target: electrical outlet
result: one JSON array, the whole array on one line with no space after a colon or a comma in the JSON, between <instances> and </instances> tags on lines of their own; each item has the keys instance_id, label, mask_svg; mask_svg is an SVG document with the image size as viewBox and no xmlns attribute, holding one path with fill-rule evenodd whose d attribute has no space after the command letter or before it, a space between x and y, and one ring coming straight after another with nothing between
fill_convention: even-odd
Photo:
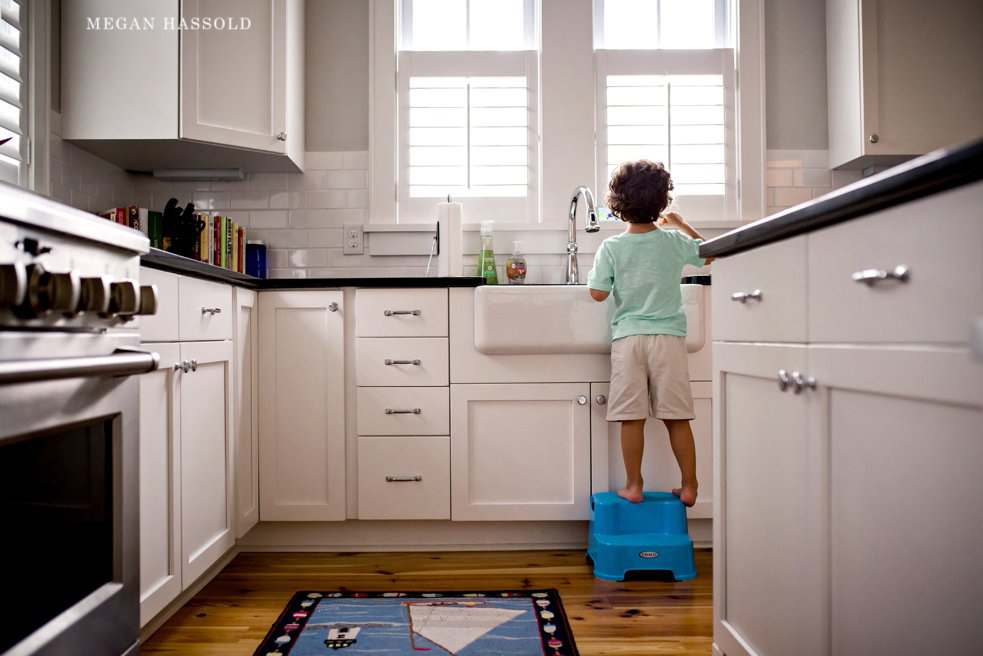
<instances>
[{"instance_id":1,"label":"electrical outlet","mask_svg":"<svg viewBox=\"0 0 983 656\"><path fill-rule=\"evenodd\" d=\"M344 226L343 235L343 254L363 254L364 250L363 239L363 225L353 224Z\"/></svg>"}]
</instances>

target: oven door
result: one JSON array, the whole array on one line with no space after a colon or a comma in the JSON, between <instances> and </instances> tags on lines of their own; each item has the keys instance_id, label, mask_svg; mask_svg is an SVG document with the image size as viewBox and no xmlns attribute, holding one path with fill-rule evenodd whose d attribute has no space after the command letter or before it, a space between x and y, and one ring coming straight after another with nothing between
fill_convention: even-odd
<instances>
[{"instance_id":1,"label":"oven door","mask_svg":"<svg viewBox=\"0 0 983 656\"><path fill-rule=\"evenodd\" d=\"M138 413L138 374L156 369L157 355L134 349L136 339L107 335L16 335L0 333L0 518L5 534L0 570L4 590L0 628L0 652L8 656L26 654L122 654L133 648L139 632Z\"/></svg>"}]
</instances>

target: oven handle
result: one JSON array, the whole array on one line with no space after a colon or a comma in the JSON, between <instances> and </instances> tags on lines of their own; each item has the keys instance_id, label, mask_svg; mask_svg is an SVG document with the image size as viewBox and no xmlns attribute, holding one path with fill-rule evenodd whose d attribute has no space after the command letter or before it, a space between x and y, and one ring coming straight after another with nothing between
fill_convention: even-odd
<instances>
[{"instance_id":1,"label":"oven handle","mask_svg":"<svg viewBox=\"0 0 983 656\"><path fill-rule=\"evenodd\" d=\"M158 353L135 349L119 348L112 355L43 359L34 359L15 361L0 361L0 385L4 385L82 377L101 377L134 375L152 372L158 368L160 358Z\"/></svg>"}]
</instances>

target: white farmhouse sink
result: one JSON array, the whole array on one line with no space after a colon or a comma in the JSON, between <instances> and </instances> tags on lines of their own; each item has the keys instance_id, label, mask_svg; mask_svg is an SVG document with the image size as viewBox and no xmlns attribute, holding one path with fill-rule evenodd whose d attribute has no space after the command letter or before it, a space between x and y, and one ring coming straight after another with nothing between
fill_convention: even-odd
<instances>
[{"instance_id":1,"label":"white farmhouse sink","mask_svg":"<svg viewBox=\"0 0 983 656\"><path fill-rule=\"evenodd\" d=\"M534 354L606 353L610 351L610 318L613 312L613 302L598 303L591 298L585 285L518 285L514 286L478 286L474 298L474 346L479 352L492 355ZM701 349L705 343L704 298L702 285L681 285L683 301L688 326L687 350L692 353Z\"/></svg>"}]
</instances>

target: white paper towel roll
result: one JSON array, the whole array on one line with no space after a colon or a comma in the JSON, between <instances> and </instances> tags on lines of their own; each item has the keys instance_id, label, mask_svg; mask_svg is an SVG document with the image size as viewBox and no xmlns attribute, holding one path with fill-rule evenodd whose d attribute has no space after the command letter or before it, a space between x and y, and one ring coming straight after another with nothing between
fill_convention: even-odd
<instances>
[{"instance_id":1,"label":"white paper towel roll","mask_svg":"<svg viewBox=\"0 0 983 656\"><path fill-rule=\"evenodd\" d=\"M439 254L437 258L438 276L463 276L462 245L462 221L463 207L461 203L453 202L438 203L439 243Z\"/></svg>"}]
</instances>

